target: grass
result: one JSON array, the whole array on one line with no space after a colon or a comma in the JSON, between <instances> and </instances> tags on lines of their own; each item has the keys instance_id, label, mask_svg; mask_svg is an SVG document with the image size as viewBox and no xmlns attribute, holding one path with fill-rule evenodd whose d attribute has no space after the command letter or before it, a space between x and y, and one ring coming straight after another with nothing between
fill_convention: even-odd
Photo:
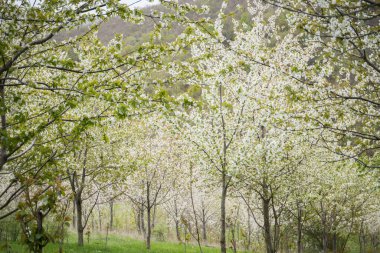
<instances>
[{"instance_id":1,"label":"grass","mask_svg":"<svg viewBox=\"0 0 380 253\"><path fill-rule=\"evenodd\" d=\"M110 234L106 245L105 236L103 235L93 235L90 239L89 243L86 242L84 247L78 247L76 244L76 239L75 234L70 234L63 247L63 252L68 253L149 253L199 253L200 251L198 247L194 245L186 245L173 242L166 242L152 241L151 250L146 250L144 241L133 239L129 237L118 235L111 235ZM29 253L27 247L16 242L10 243L10 251L0 248L0 252L19 253ZM49 243L44 249L44 253L58 253L58 244ZM204 253L218 253L220 252L219 248L209 247L202 247Z\"/></svg>"}]
</instances>

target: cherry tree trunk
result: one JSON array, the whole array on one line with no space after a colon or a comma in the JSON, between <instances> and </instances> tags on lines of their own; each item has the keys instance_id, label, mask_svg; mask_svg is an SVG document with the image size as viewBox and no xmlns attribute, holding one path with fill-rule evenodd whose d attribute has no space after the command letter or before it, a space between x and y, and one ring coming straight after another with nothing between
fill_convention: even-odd
<instances>
[{"instance_id":1,"label":"cherry tree trunk","mask_svg":"<svg viewBox=\"0 0 380 253\"><path fill-rule=\"evenodd\" d=\"M152 220L151 224L152 222L151 226L153 230L154 229L156 221L156 209L157 207L154 203L153 211Z\"/></svg>"},{"instance_id":2,"label":"cherry tree trunk","mask_svg":"<svg viewBox=\"0 0 380 253\"><path fill-rule=\"evenodd\" d=\"M72 224L73 228L76 228L76 215L75 211L76 213L76 209L75 198L73 201L73 207L72 220Z\"/></svg>"},{"instance_id":3,"label":"cherry tree trunk","mask_svg":"<svg viewBox=\"0 0 380 253\"><path fill-rule=\"evenodd\" d=\"M207 223L206 219L204 215L204 211L203 213L202 226L202 237L203 241L207 241L207 228L206 224L207 226L206 222Z\"/></svg>"},{"instance_id":4,"label":"cherry tree trunk","mask_svg":"<svg viewBox=\"0 0 380 253\"><path fill-rule=\"evenodd\" d=\"M152 207L150 201L150 186L147 182L147 190L146 194L147 200L147 227L146 244L146 248L149 249L150 249L151 245L151 210Z\"/></svg>"},{"instance_id":5,"label":"cherry tree trunk","mask_svg":"<svg viewBox=\"0 0 380 253\"><path fill-rule=\"evenodd\" d=\"M248 215L247 220L248 233L247 238L248 236L247 241L246 250L249 250L250 248L251 243L252 229L250 216L250 212L249 207L247 207L247 211Z\"/></svg>"},{"instance_id":6,"label":"cherry tree trunk","mask_svg":"<svg viewBox=\"0 0 380 253\"><path fill-rule=\"evenodd\" d=\"M141 224L141 212L139 208L136 212L136 224L139 236L140 234L141 236L142 231Z\"/></svg>"},{"instance_id":7,"label":"cherry tree trunk","mask_svg":"<svg viewBox=\"0 0 380 253\"><path fill-rule=\"evenodd\" d=\"M327 232L325 227L326 225L324 220L323 222L323 230L322 239L323 253L328 253L328 237Z\"/></svg>"},{"instance_id":8,"label":"cherry tree trunk","mask_svg":"<svg viewBox=\"0 0 380 253\"><path fill-rule=\"evenodd\" d=\"M102 228L102 218L101 211L99 205L97 205L98 211L98 217L99 229L101 232Z\"/></svg>"},{"instance_id":9,"label":"cherry tree trunk","mask_svg":"<svg viewBox=\"0 0 380 253\"><path fill-rule=\"evenodd\" d=\"M275 253L275 251L272 244L271 225L270 222L270 200L268 199L263 199L262 201L263 207L263 211L264 229L264 235L266 247L266 252L269 253Z\"/></svg>"},{"instance_id":10,"label":"cherry tree trunk","mask_svg":"<svg viewBox=\"0 0 380 253\"><path fill-rule=\"evenodd\" d=\"M151 245L151 208L147 208L147 229L146 244L146 248L149 249L150 249Z\"/></svg>"},{"instance_id":11,"label":"cherry tree trunk","mask_svg":"<svg viewBox=\"0 0 380 253\"><path fill-rule=\"evenodd\" d=\"M0 171L2 170L4 165L7 161L7 154L6 145L1 145L0 150ZM0 94L1 98L0 103L1 108L6 108L5 101L5 80L4 78L1 86L0 84ZM7 127L6 114L6 110L1 110L1 129L3 133L6 133ZM2 71L0 74L2 75L3 73Z\"/></svg>"},{"instance_id":12,"label":"cherry tree trunk","mask_svg":"<svg viewBox=\"0 0 380 253\"><path fill-rule=\"evenodd\" d=\"M297 209L297 251L298 253L302 253L303 252L302 235L302 208L299 204L298 206Z\"/></svg>"},{"instance_id":13,"label":"cherry tree trunk","mask_svg":"<svg viewBox=\"0 0 380 253\"><path fill-rule=\"evenodd\" d=\"M36 222L37 220L37 227L36 234L38 235L42 235L43 233L43 215L41 211L39 210L37 213ZM35 246L35 248L34 252L37 253L42 253L43 251L43 245L39 243L38 242Z\"/></svg>"},{"instance_id":14,"label":"cherry tree trunk","mask_svg":"<svg viewBox=\"0 0 380 253\"><path fill-rule=\"evenodd\" d=\"M82 206L82 201L80 196L76 196L75 199L76 208L77 214L77 220L76 224L77 228L78 244L79 246L83 246L84 242L84 235L83 237L84 232L83 221L82 217L83 213Z\"/></svg>"},{"instance_id":15,"label":"cherry tree trunk","mask_svg":"<svg viewBox=\"0 0 380 253\"><path fill-rule=\"evenodd\" d=\"M226 175L227 174L223 173L222 178L222 187L221 204L220 209L221 207L221 216L220 221L221 223L220 240L221 253L225 253L227 252L226 241L226 204L227 190Z\"/></svg>"},{"instance_id":16,"label":"cherry tree trunk","mask_svg":"<svg viewBox=\"0 0 380 253\"><path fill-rule=\"evenodd\" d=\"M142 206L141 210L139 211L141 211L140 215L141 221L140 223L142 232L143 232L144 238L146 237L146 229L145 225L144 212L144 206Z\"/></svg>"},{"instance_id":17,"label":"cherry tree trunk","mask_svg":"<svg viewBox=\"0 0 380 253\"><path fill-rule=\"evenodd\" d=\"M178 241L181 241L180 233L179 228L179 222L177 219L175 222L176 236Z\"/></svg>"},{"instance_id":18,"label":"cherry tree trunk","mask_svg":"<svg viewBox=\"0 0 380 253\"><path fill-rule=\"evenodd\" d=\"M109 227L111 231L113 230L113 226L114 214L114 208L113 201L111 201L110 204L110 225Z\"/></svg>"},{"instance_id":19,"label":"cherry tree trunk","mask_svg":"<svg viewBox=\"0 0 380 253\"><path fill-rule=\"evenodd\" d=\"M359 235L359 241L360 249L360 253L365 253L365 248L366 248L365 246L366 242L365 237L363 223L363 221L361 221L361 223Z\"/></svg>"},{"instance_id":20,"label":"cherry tree trunk","mask_svg":"<svg viewBox=\"0 0 380 253\"><path fill-rule=\"evenodd\" d=\"M337 253L337 234L334 232L332 241L333 253Z\"/></svg>"}]
</instances>

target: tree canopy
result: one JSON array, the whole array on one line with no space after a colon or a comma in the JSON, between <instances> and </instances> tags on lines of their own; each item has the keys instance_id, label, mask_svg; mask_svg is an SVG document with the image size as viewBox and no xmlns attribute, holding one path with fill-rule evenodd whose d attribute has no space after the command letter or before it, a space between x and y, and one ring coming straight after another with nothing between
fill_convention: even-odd
<instances>
[{"instance_id":1,"label":"tree canopy","mask_svg":"<svg viewBox=\"0 0 380 253\"><path fill-rule=\"evenodd\" d=\"M130 236L144 239L148 251L157 240L172 240L196 245L198 252L207 252L206 246L218 244L221 253L232 252L357 252L377 251L380 247L379 202L379 81L380 3L373 0L315 0L183 1L161 0L158 5L142 8L116 0L79 1L75 0L31 1L8 0L0 3L0 221L0 242L10 251L9 235L33 252L42 253L47 245L57 243L63 253L67 233L76 233L79 247L87 245L93 232L108 237L109 232L127 231Z\"/></svg>"}]
</instances>

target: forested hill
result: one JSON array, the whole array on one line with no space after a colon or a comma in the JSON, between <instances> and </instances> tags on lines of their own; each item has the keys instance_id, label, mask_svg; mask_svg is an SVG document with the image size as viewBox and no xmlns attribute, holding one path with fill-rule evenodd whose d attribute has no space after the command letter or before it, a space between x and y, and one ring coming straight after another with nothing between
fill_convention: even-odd
<instances>
[{"instance_id":1,"label":"forested hill","mask_svg":"<svg viewBox=\"0 0 380 253\"><path fill-rule=\"evenodd\" d=\"M137 24L127 23L117 17L113 17L99 27L98 36L102 42L107 43L117 34L123 34L125 41L127 47L132 47L141 43L149 40L152 29L154 25L154 21L150 18L148 16L142 24ZM225 10L227 16L225 20L225 34L228 38L232 36L232 18L244 21L248 20L249 15L246 8L238 8L239 6L243 7L246 6L246 1L242 0L231 0L228 4ZM216 18L223 2L219 0L183 0L179 2L182 3L197 4L198 6L207 5L209 8L209 12L205 15L212 19ZM84 33L88 28L88 26L84 26L69 33L63 33L56 37L58 40ZM163 39L168 41L172 40L181 32L181 28L174 26L170 33L166 33ZM166 10L162 5L155 5L153 6L142 8L143 13L147 15L151 14L153 10L165 12Z\"/></svg>"}]
</instances>

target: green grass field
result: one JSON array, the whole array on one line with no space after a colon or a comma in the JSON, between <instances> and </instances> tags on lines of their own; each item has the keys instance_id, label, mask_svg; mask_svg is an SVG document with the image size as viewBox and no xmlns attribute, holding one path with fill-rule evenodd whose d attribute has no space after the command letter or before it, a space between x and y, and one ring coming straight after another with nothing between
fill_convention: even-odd
<instances>
[{"instance_id":1,"label":"green grass field","mask_svg":"<svg viewBox=\"0 0 380 253\"><path fill-rule=\"evenodd\" d=\"M63 248L63 253L199 253L200 251L196 245L186 245L175 242L168 242L152 241L152 247L150 251L146 250L144 241L131 238L127 236L112 234L109 237L106 245L105 234L92 235L88 244L86 240L84 247L78 247L76 243L76 235L71 232L68 238L64 243ZM8 247L5 247L4 242L0 242L0 253L29 253L27 247L17 242L8 243ZM49 243L44 249L44 253L58 253L58 244ZM349 241L346 250L350 253L355 253L359 252L358 246L355 241ZM221 251L216 247L209 247L203 246L202 249L204 253L218 253ZM308 253L316 252L318 251L311 251L307 250ZM231 253L234 251L230 250L227 252ZM261 251L254 251L255 253L259 253ZM371 253L376 251L367 251ZM240 253L245 253L241 251Z\"/></svg>"},{"instance_id":2,"label":"green grass field","mask_svg":"<svg viewBox=\"0 0 380 253\"><path fill-rule=\"evenodd\" d=\"M76 244L76 238L74 234L71 234L68 239L64 244L63 249L63 253L142 253L146 252L153 253L196 253L200 252L199 248L194 245L186 245L173 242L160 242L152 241L152 246L150 251L146 250L144 242L124 236L116 235L110 235L106 245L105 235L93 235L88 244L86 240L85 247L78 247ZM20 244L20 243L15 242L9 244L8 251L4 246L3 242L0 252L19 253L29 253L27 247ZM58 253L58 244L49 243L44 249L44 253ZM203 253L220 253L219 248L207 247L203 247Z\"/></svg>"}]
</instances>

